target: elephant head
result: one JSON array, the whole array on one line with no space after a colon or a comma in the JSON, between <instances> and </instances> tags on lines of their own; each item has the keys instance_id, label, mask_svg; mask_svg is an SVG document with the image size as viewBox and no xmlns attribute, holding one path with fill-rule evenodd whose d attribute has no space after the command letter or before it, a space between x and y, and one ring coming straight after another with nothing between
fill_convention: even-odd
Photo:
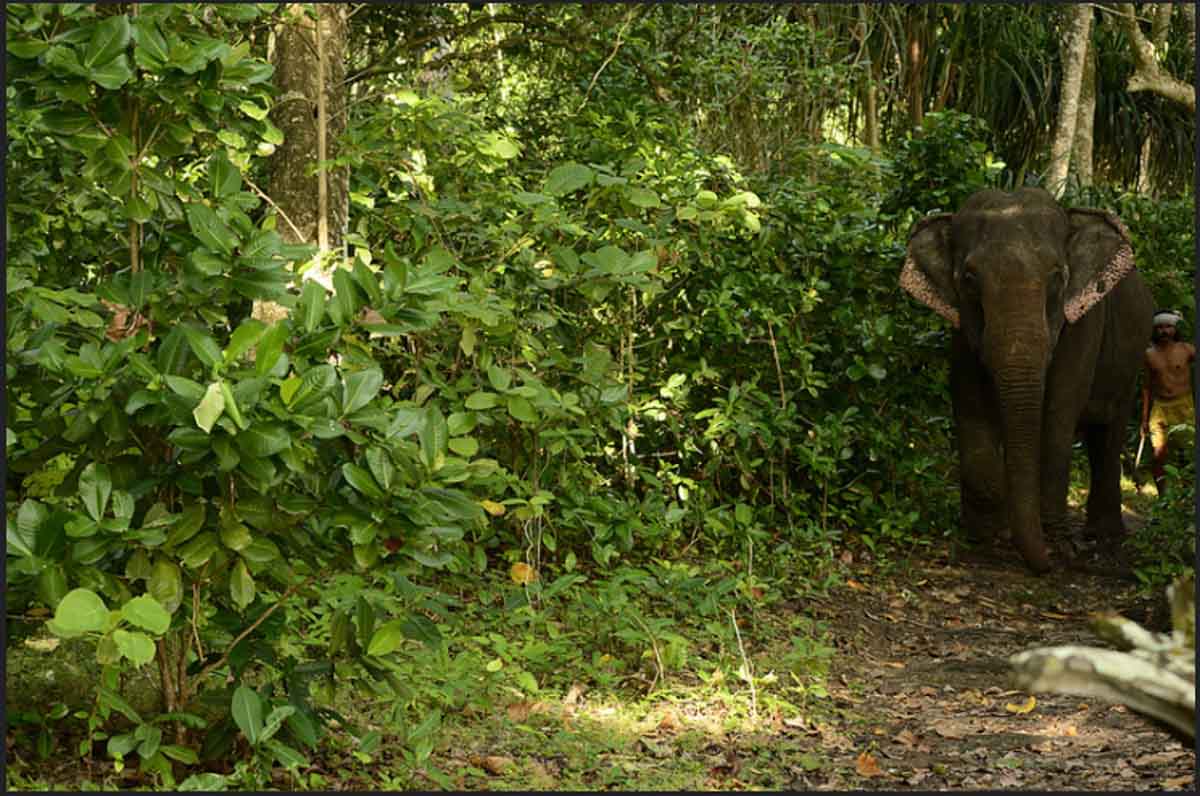
<instances>
[{"instance_id":1,"label":"elephant head","mask_svg":"<svg viewBox=\"0 0 1200 796\"><path fill-rule=\"evenodd\" d=\"M1012 193L986 189L971 196L957 213L931 216L915 224L899 284L908 292L948 320L964 334L967 343L992 378L1001 416L1004 447L1008 522L1013 539L1028 564L1037 572L1049 568L1039 513L1039 471L1043 401L1047 371L1064 325L1078 323L1135 265L1127 231L1117 217L1104 211L1061 208L1045 190L1028 188Z\"/></svg>"}]
</instances>

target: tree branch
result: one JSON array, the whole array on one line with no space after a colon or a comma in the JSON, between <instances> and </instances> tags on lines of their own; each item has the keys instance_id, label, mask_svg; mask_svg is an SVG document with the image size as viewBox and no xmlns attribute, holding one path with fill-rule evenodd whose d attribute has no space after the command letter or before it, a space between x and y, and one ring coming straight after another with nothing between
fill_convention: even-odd
<instances>
[{"instance_id":1,"label":"tree branch","mask_svg":"<svg viewBox=\"0 0 1200 796\"><path fill-rule=\"evenodd\" d=\"M1132 3L1121 3L1118 7L1121 13L1118 15L1129 38L1136 69L1126 85L1129 92L1150 91L1171 100L1182 104L1194 113L1196 105L1195 91L1194 86L1178 79L1163 70L1157 61L1155 45L1141 31Z\"/></svg>"}]
</instances>

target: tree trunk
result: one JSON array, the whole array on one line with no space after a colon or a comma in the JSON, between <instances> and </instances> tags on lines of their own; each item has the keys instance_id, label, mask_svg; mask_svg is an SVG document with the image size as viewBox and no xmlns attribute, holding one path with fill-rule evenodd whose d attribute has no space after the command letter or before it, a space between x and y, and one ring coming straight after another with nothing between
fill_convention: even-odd
<instances>
[{"instance_id":1,"label":"tree trunk","mask_svg":"<svg viewBox=\"0 0 1200 796\"><path fill-rule=\"evenodd\" d=\"M348 215L349 177L348 168L319 169L316 164L336 158L338 140L346 128L345 60L347 36L346 5L345 4L292 4L289 15L277 32L273 61L279 97L272 111L272 119L284 135L284 140L272 157L268 191L280 215L276 229L287 244L318 244L323 253L342 249ZM278 307L255 305L254 316L270 321L287 313ZM328 287L331 277L323 266L305 272L304 278L316 278ZM307 14L312 9L317 19Z\"/></svg>"},{"instance_id":2,"label":"tree trunk","mask_svg":"<svg viewBox=\"0 0 1200 796\"><path fill-rule=\"evenodd\" d=\"M1142 142L1139 155L1136 188L1137 193L1145 195L1153 195L1153 190L1152 172L1150 163L1151 155L1151 139L1147 135Z\"/></svg>"},{"instance_id":3,"label":"tree trunk","mask_svg":"<svg viewBox=\"0 0 1200 796\"><path fill-rule=\"evenodd\" d=\"M1096 98L1096 58L1095 47L1089 43L1085 58L1071 158L1071 165L1080 186L1091 186L1093 182L1093 138Z\"/></svg>"},{"instance_id":4,"label":"tree trunk","mask_svg":"<svg viewBox=\"0 0 1200 796\"><path fill-rule=\"evenodd\" d=\"M919 130L923 121L924 107L924 87L927 58L926 48L927 8L920 6L913 6L908 9L907 21L905 58L906 74L906 90L911 128Z\"/></svg>"},{"instance_id":5,"label":"tree trunk","mask_svg":"<svg viewBox=\"0 0 1200 796\"><path fill-rule=\"evenodd\" d=\"M1056 130L1051 149L1050 163L1048 168L1045 187L1057 198L1061 197L1066 187L1066 181L1078 118L1078 109L1093 12L1091 5L1082 4L1074 6L1067 24L1062 47L1063 72Z\"/></svg>"}]
</instances>

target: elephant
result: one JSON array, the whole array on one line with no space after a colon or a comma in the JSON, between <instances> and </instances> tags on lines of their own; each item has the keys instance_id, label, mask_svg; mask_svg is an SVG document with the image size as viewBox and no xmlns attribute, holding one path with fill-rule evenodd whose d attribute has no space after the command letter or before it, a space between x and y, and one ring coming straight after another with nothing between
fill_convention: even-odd
<instances>
[{"instance_id":1,"label":"elephant","mask_svg":"<svg viewBox=\"0 0 1200 796\"><path fill-rule=\"evenodd\" d=\"M1064 207L1041 188L1022 188L1013 192L989 189L973 193L956 212L928 216L912 226L900 279L902 288L951 323L950 382L959 460L961 525L977 540L988 542L1007 531L1030 570L1039 575L1052 568L1045 538L1066 530L1068 484L1073 442L1081 433L1087 447L1090 472L1086 533L1119 544L1126 531L1121 517L1120 454L1136 396L1135 382L1153 322L1153 295L1136 269L1128 230L1114 214L1102 210Z\"/></svg>"}]
</instances>

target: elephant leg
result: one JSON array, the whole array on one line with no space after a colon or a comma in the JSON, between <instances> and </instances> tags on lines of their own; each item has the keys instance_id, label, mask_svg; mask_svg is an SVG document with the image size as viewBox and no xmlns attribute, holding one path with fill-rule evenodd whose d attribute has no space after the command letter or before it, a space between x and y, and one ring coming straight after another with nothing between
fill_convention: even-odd
<instances>
[{"instance_id":1,"label":"elephant leg","mask_svg":"<svg viewBox=\"0 0 1200 796\"><path fill-rule=\"evenodd\" d=\"M1087 428L1087 443L1090 471L1090 482L1087 509L1087 536L1116 541L1123 539L1126 531L1121 514L1121 472L1120 453L1125 429L1121 423L1110 423L1103 425L1092 425Z\"/></svg>"},{"instance_id":2,"label":"elephant leg","mask_svg":"<svg viewBox=\"0 0 1200 796\"><path fill-rule=\"evenodd\" d=\"M961 524L971 538L982 543L1008 537L1003 448L995 399L988 391L989 377L961 340L956 339L951 366L951 381L960 469L961 501Z\"/></svg>"},{"instance_id":3,"label":"elephant leg","mask_svg":"<svg viewBox=\"0 0 1200 796\"><path fill-rule=\"evenodd\" d=\"M990 543L997 538L1005 538L1008 534L1005 500L1003 453L997 430L986 423L960 422L958 428L961 492L961 517L963 526L974 540Z\"/></svg>"},{"instance_id":4,"label":"elephant leg","mask_svg":"<svg viewBox=\"0 0 1200 796\"><path fill-rule=\"evenodd\" d=\"M1075 437L1074 423L1048 421L1044 430L1041 457L1040 514L1044 532L1048 542L1052 540L1062 541L1066 538L1068 527L1067 495L1070 479L1070 469L1072 457L1072 448Z\"/></svg>"}]
</instances>

